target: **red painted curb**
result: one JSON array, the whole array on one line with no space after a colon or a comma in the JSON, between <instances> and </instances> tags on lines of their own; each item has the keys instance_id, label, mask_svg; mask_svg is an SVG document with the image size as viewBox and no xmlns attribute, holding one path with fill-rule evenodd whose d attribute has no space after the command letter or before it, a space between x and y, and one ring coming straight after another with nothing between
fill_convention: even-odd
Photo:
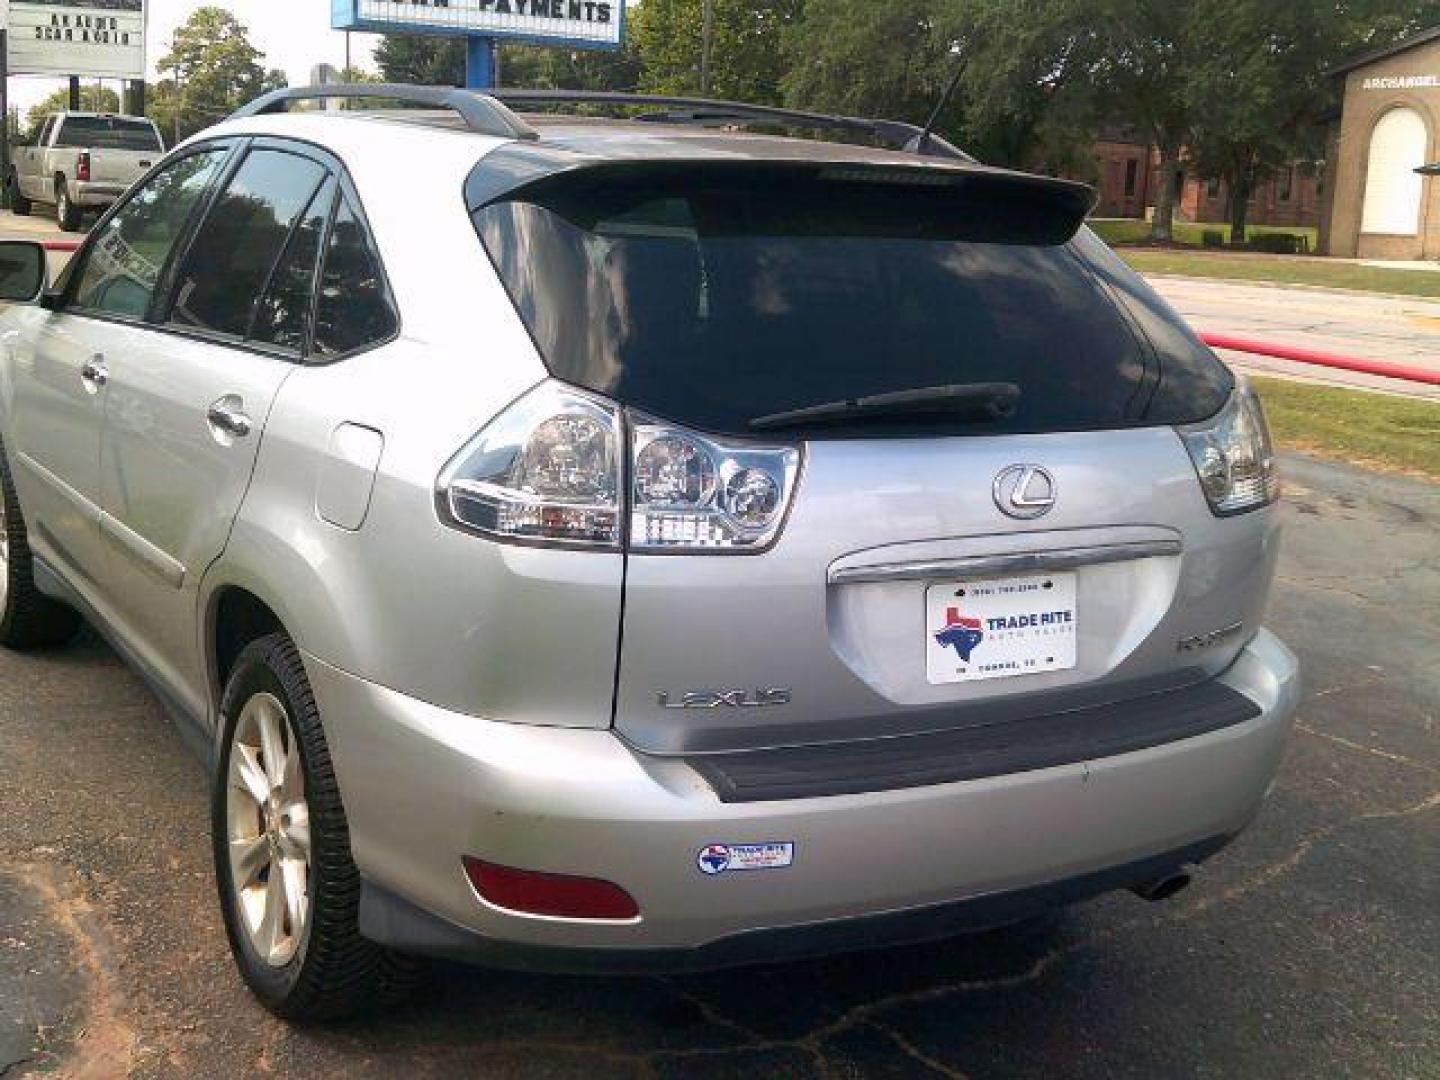
<instances>
[{"instance_id":1,"label":"red painted curb","mask_svg":"<svg viewBox=\"0 0 1440 1080\"><path fill-rule=\"evenodd\" d=\"M77 240L44 240L41 245L48 251L63 252L73 252L79 249L82 242Z\"/></svg>"},{"instance_id":2,"label":"red painted curb","mask_svg":"<svg viewBox=\"0 0 1440 1080\"><path fill-rule=\"evenodd\" d=\"M1201 333L1200 338L1211 347L1274 357L1299 362L1433 385L1440 385L1440 371L1370 360L1321 351L1223 334Z\"/></svg>"}]
</instances>

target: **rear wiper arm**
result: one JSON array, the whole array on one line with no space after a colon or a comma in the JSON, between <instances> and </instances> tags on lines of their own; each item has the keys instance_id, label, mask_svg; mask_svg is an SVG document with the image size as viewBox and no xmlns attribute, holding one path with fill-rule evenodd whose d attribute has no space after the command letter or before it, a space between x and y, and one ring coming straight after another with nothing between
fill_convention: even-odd
<instances>
[{"instance_id":1,"label":"rear wiper arm","mask_svg":"<svg viewBox=\"0 0 1440 1080\"><path fill-rule=\"evenodd\" d=\"M765 415L750 420L748 426L753 430L766 430L858 420L879 420L918 415L945 416L958 414L975 419L994 421L1003 420L1012 415L1022 391L1016 384L1004 382L953 384L904 390L812 405Z\"/></svg>"}]
</instances>

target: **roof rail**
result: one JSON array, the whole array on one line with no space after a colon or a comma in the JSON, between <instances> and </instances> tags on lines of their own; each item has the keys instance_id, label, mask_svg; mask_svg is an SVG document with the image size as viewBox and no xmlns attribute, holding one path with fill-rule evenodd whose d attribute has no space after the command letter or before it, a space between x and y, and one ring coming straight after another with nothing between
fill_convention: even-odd
<instances>
[{"instance_id":1,"label":"roof rail","mask_svg":"<svg viewBox=\"0 0 1440 1080\"><path fill-rule=\"evenodd\" d=\"M665 111L642 114L636 119L653 122L719 124L730 122L763 122L822 130L838 131L875 138L895 149L930 156L975 161L971 156L933 133L927 135L919 126L900 121L826 114L768 106L679 96L634 94L619 92L497 88L486 91L488 95L502 102L518 105L575 104L602 104L662 107Z\"/></svg>"},{"instance_id":2,"label":"roof rail","mask_svg":"<svg viewBox=\"0 0 1440 1080\"><path fill-rule=\"evenodd\" d=\"M459 88L397 84L376 83L372 84L337 84L284 88L262 95L231 114L231 119L241 118L283 111L290 102L306 100L376 98L455 111L470 131L505 138L536 140L538 133L491 95Z\"/></svg>"}]
</instances>

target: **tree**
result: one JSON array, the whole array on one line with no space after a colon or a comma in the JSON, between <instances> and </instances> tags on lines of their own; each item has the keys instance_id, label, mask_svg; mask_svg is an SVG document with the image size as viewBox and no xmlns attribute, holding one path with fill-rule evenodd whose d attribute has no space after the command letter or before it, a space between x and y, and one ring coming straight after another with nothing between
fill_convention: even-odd
<instances>
[{"instance_id":1,"label":"tree","mask_svg":"<svg viewBox=\"0 0 1440 1080\"><path fill-rule=\"evenodd\" d=\"M801 0L714 0L709 97L777 105L785 95L781 85L788 66L783 43L787 30L797 22L802 5ZM631 20L630 34L640 62L639 87L646 92L684 95L701 94L703 0L644 0L637 17Z\"/></svg>"},{"instance_id":2,"label":"tree","mask_svg":"<svg viewBox=\"0 0 1440 1080\"><path fill-rule=\"evenodd\" d=\"M595 90L633 90L639 77L640 62L632 44L619 51L582 50L524 44L501 44L497 75L501 85L529 88L553 88ZM466 48L464 38L433 35L386 35L374 53L385 82L448 86L463 86L466 78Z\"/></svg>"},{"instance_id":3,"label":"tree","mask_svg":"<svg viewBox=\"0 0 1440 1080\"><path fill-rule=\"evenodd\" d=\"M1139 128L1160 151L1159 174L1151 238L1169 242L1182 153L1194 129L1195 107L1187 91L1187 74L1212 49L1213 24L1208 5L1157 0L961 0L955 38L968 67L963 85L967 123L1007 161L1031 165L1037 157L1071 164L1084 155L1100 118L1126 119Z\"/></svg>"},{"instance_id":4,"label":"tree","mask_svg":"<svg viewBox=\"0 0 1440 1080\"><path fill-rule=\"evenodd\" d=\"M1172 241L1175 199L1182 175L1182 152L1194 130L1195 110L1187 89L1187 76L1213 49L1214 24L1207 4L1177 4L1173 0L1098 0L1097 9L1090 14L1099 32L1092 75L1099 93L1101 108L1110 115L1128 119L1147 134L1160 153L1151 239L1162 242Z\"/></svg>"},{"instance_id":5,"label":"tree","mask_svg":"<svg viewBox=\"0 0 1440 1080\"><path fill-rule=\"evenodd\" d=\"M786 104L796 107L923 122L945 86L952 36L941 26L943 0L915 0L907 3L877 4L867 0L810 0L782 34L786 70L781 81ZM954 133L953 112L950 123L940 129ZM641 52L649 66L650 52Z\"/></svg>"},{"instance_id":6,"label":"tree","mask_svg":"<svg viewBox=\"0 0 1440 1080\"><path fill-rule=\"evenodd\" d=\"M555 47L517 44L502 46L498 72L501 85L526 88L631 91L637 87L641 72L641 61L632 39L620 51L575 50Z\"/></svg>"},{"instance_id":7,"label":"tree","mask_svg":"<svg viewBox=\"0 0 1440 1080\"><path fill-rule=\"evenodd\" d=\"M1320 113L1334 101L1335 84L1325 73L1348 54L1394 41L1440 19L1440 4L1432 0L1354 0L1340 8L1330 0L1288 0L1282 5L1256 0L1210 0L1211 52L1195 60L1186 75L1186 95L1195 120L1189 146L1197 173L1226 182L1231 243L1244 243L1247 233L1249 201L1259 183L1298 158L1314 160L1320 156Z\"/></svg>"},{"instance_id":8,"label":"tree","mask_svg":"<svg viewBox=\"0 0 1440 1080\"><path fill-rule=\"evenodd\" d=\"M1084 173L1094 169L1091 149L1104 104L1092 76L1102 40L1092 27L1095 0L1052 0L1025 4L1018 16L1014 0L954 0L944 8L953 61L963 68L950 114L966 147L990 163Z\"/></svg>"},{"instance_id":9,"label":"tree","mask_svg":"<svg viewBox=\"0 0 1440 1080\"><path fill-rule=\"evenodd\" d=\"M119 113L121 106L119 96L112 88L82 83L80 90L80 111ZM27 111L27 124L31 131L37 130L47 115L69 110L69 88L55 91Z\"/></svg>"},{"instance_id":10,"label":"tree","mask_svg":"<svg viewBox=\"0 0 1440 1080\"><path fill-rule=\"evenodd\" d=\"M263 54L250 43L247 28L225 9L214 5L197 8L185 23L175 31L169 51L157 62L158 71L172 73L172 77L157 84L150 96L148 113L179 140L220 120L240 106L265 92L287 85L283 72L262 67Z\"/></svg>"},{"instance_id":11,"label":"tree","mask_svg":"<svg viewBox=\"0 0 1440 1080\"><path fill-rule=\"evenodd\" d=\"M386 34L376 48L373 55L385 82L446 86L463 86L465 81L466 47L465 38L433 35Z\"/></svg>"},{"instance_id":12,"label":"tree","mask_svg":"<svg viewBox=\"0 0 1440 1080\"><path fill-rule=\"evenodd\" d=\"M808 0L799 19L787 30L784 40L788 69L783 82L787 102L793 106L925 122L958 71L956 91L937 118L937 132L991 162L1012 165L1057 167L1089 164L1086 154L1096 121L1096 98L1087 68L1097 42L1086 15L1096 0L1052 0L1024 3L1023 16L1017 16L1015 0L923 0L902 4L875 4L865 0Z\"/></svg>"}]
</instances>

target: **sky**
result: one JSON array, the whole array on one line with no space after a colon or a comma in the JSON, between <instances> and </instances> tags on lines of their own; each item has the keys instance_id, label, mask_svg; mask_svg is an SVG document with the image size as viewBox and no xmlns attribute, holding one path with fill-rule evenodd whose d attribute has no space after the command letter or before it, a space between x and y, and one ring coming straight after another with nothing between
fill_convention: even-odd
<instances>
[{"instance_id":1,"label":"sky","mask_svg":"<svg viewBox=\"0 0 1440 1080\"><path fill-rule=\"evenodd\" d=\"M345 33L330 30L331 0L214 0L229 10L248 28L251 42L264 54L264 67L285 69L290 85L307 85L311 66L324 61L341 68L345 57ZM167 52L174 29L185 21L191 12L203 5L203 0L148 0L147 62L151 80L156 78L155 63ZM27 110L54 90L64 86L66 81L33 76L13 76L10 81L10 102L24 116ZM352 35L352 60L357 66L374 68L370 55L377 37L358 33Z\"/></svg>"}]
</instances>

